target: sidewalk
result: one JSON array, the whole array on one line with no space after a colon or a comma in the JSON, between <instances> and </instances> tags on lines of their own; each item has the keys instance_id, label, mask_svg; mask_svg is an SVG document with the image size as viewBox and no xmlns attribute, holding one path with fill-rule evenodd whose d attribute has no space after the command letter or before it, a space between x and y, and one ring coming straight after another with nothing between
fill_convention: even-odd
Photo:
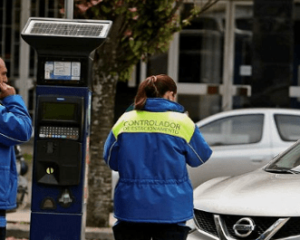
<instances>
[{"instance_id":1,"label":"sidewalk","mask_svg":"<svg viewBox=\"0 0 300 240\"><path fill-rule=\"evenodd\" d=\"M7 213L7 240L25 240L29 239L30 221L30 212L29 208L24 210L20 210L16 212ZM87 240L114 240L112 230L111 228L98 228L86 227L85 235L86 239ZM111 227L114 224L115 220L112 215L110 218L110 223Z\"/></svg>"}]
</instances>

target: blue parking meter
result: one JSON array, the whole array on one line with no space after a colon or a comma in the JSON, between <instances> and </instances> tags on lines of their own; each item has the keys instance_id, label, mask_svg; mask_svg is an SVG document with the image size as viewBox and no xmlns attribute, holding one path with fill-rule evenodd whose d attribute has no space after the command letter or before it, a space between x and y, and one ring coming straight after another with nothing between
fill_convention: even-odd
<instances>
[{"instance_id":1,"label":"blue parking meter","mask_svg":"<svg viewBox=\"0 0 300 240\"><path fill-rule=\"evenodd\" d=\"M91 105L91 62L90 53L104 42L112 25L112 21L104 21L44 18L30 18L24 28L21 35L24 40L36 50L38 57L36 96L34 145L33 160L32 191L31 205L30 240L85 240L86 205L88 193L87 182L87 170L89 159L88 151L89 145Z\"/></svg>"}]
</instances>

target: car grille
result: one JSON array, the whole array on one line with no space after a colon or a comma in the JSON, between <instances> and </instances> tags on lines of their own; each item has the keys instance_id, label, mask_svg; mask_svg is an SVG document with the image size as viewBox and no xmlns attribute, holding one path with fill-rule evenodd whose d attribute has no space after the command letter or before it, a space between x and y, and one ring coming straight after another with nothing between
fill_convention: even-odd
<instances>
[{"instance_id":1,"label":"car grille","mask_svg":"<svg viewBox=\"0 0 300 240\"><path fill-rule=\"evenodd\" d=\"M211 234L215 236L217 236L217 233L215 225L214 220L213 214L202 211L196 210L195 208L194 212L194 216L197 224L200 229Z\"/></svg>"},{"instance_id":2,"label":"car grille","mask_svg":"<svg viewBox=\"0 0 300 240\"><path fill-rule=\"evenodd\" d=\"M219 215L223 222L223 228L227 229L228 234L231 238L245 240L251 240L259 238L262 234L266 232L279 218L275 217L250 217L254 222L256 227L250 235L246 237L240 237L235 234L233 227L240 219L248 216L221 215ZM215 222L214 218L214 214L195 209L194 212L194 219L199 230L203 231L212 235L218 238L218 233ZM288 220L272 238L273 239L284 239L289 237L294 236L300 235L300 217L293 217Z\"/></svg>"},{"instance_id":3,"label":"car grille","mask_svg":"<svg viewBox=\"0 0 300 240\"><path fill-rule=\"evenodd\" d=\"M194 218L196 222L198 227L205 232L209 233L215 236L219 235L218 234L216 228L213 214L202 211L201 211L194 209Z\"/></svg>"}]
</instances>

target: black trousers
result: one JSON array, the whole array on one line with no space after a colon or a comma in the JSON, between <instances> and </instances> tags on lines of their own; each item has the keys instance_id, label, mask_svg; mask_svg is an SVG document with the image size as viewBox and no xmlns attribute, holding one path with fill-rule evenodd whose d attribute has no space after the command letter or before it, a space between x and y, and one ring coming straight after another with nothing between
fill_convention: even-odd
<instances>
[{"instance_id":1,"label":"black trousers","mask_svg":"<svg viewBox=\"0 0 300 240\"><path fill-rule=\"evenodd\" d=\"M169 224L143 223L139 223L127 222L121 221L113 227L113 231L115 240L186 240L190 228L186 226L182 226L177 224Z\"/></svg>"},{"instance_id":2,"label":"black trousers","mask_svg":"<svg viewBox=\"0 0 300 240\"><path fill-rule=\"evenodd\" d=\"M6 238L6 227L0 227L0 240L5 240ZM0 210L0 216L1 216L4 217L2 216L6 217L6 211L4 210Z\"/></svg>"},{"instance_id":3,"label":"black trousers","mask_svg":"<svg viewBox=\"0 0 300 240\"><path fill-rule=\"evenodd\" d=\"M5 240L6 238L6 227L0 227L0 240Z\"/></svg>"}]
</instances>

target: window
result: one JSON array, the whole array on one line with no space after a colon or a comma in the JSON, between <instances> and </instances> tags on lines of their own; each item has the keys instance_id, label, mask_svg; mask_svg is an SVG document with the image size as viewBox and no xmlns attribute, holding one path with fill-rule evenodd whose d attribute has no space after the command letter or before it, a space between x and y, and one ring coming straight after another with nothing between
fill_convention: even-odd
<instances>
[{"instance_id":1,"label":"window","mask_svg":"<svg viewBox=\"0 0 300 240\"><path fill-rule=\"evenodd\" d=\"M300 116L292 115L287 115L277 114L273 117L275 117L275 121L276 123L277 129L282 140L287 141L298 141L296 140L300 139Z\"/></svg>"},{"instance_id":2,"label":"window","mask_svg":"<svg viewBox=\"0 0 300 240\"><path fill-rule=\"evenodd\" d=\"M197 18L192 20L190 25L186 26L180 33L179 42L179 57L178 82L183 83L222 83L222 62L223 56L224 34L224 22L226 5L223 3L219 3L214 5L207 11ZM193 4L184 4L181 14L184 20L190 12Z\"/></svg>"},{"instance_id":3,"label":"window","mask_svg":"<svg viewBox=\"0 0 300 240\"><path fill-rule=\"evenodd\" d=\"M263 114L254 114L250 115L245 115L228 117L220 119L208 124L201 127L200 130L206 140L210 146L236 145L241 144L247 144L256 143L260 141L262 137L263 123L264 118Z\"/></svg>"},{"instance_id":4,"label":"window","mask_svg":"<svg viewBox=\"0 0 300 240\"><path fill-rule=\"evenodd\" d=\"M253 48L252 44L253 40L252 38L253 18L253 6L247 3L245 4L239 4L235 5L235 18L234 41L234 60L233 79L233 84L237 86L240 85L251 85L252 81L252 56ZM234 109L248 107L250 104L250 100L249 96L242 94L238 94L232 97L232 108Z\"/></svg>"}]
</instances>

